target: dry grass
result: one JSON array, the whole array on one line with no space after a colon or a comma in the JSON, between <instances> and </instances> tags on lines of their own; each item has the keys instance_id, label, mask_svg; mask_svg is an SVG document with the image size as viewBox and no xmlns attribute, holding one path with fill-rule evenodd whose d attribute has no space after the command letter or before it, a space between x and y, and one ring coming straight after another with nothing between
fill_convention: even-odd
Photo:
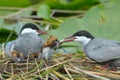
<instances>
[{"instance_id":1,"label":"dry grass","mask_svg":"<svg viewBox=\"0 0 120 80\"><path fill-rule=\"evenodd\" d=\"M120 79L120 72L118 71L110 71L106 69L107 70L101 70L102 66L97 64L94 64L94 62L90 60L86 59L86 57L82 56L82 58L80 54L55 54L52 60L47 61L39 60L28 60L24 63L13 63L8 60L10 59L6 59L1 53L0 58L0 76L1 80L101 80Z\"/></svg>"}]
</instances>

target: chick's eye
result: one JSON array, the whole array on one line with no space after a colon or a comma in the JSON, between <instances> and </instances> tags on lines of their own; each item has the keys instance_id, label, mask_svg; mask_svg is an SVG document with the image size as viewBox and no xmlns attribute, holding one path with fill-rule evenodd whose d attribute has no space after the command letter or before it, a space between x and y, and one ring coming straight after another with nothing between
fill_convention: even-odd
<instances>
[{"instance_id":1,"label":"chick's eye","mask_svg":"<svg viewBox=\"0 0 120 80\"><path fill-rule=\"evenodd\" d=\"M54 41L59 41L57 39Z\"/></svg>"},{"instance_id":2,"label":"chick's eye","mask_svg":"<svg viewBox=\"0 0 120 80\"><path fill-rule=\"evenodd\" d=\"M55 43L59 41L56 39L52 41L55 42Z\"/></svg>"}]
</instances>

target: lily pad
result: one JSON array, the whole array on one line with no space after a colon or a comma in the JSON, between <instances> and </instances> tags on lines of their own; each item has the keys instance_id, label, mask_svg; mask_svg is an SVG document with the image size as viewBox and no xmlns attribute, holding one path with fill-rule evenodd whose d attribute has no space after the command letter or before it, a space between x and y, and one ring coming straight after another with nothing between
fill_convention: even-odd
<instances>
[{"instance_id":1,"label":"lily pad","mask_svg":"<svg viewBox=\"0 0 120 80\"><path fill-rule=\"evenodd\" d=\"M62 25L55 30L50 31L50 33L57 36L61 39L67 36L69 36L73 34L75 32L80 30L84 30L82 29L90 31L91 33L97 37L109 38L111 39L120 40L119 35L120 37L120 34L118 34L119 32L120 27L119 26L120 20L119 22L120 12L119 10L120 6L120 1L118 0L114 1L113 1L109 3L106 3L110 5L108 6L106 6L102 4L98 5L93 7L89 10L88 11L83 18L80 19L76 18L70 18L66 20Z\"/></svg>"},{"instance_id":2,"label":"lily pad","mask_svg":"<svg viewBox=\"0 0 120 80\"><path fill-rule=\"evenodd\" d=\"M51 19L50 18L51 11L49 6L45 4L44 4L40 5L40 7L38 9L37 14L38 16L43 18L47 20Z\"/></svg>"}]
</instances>

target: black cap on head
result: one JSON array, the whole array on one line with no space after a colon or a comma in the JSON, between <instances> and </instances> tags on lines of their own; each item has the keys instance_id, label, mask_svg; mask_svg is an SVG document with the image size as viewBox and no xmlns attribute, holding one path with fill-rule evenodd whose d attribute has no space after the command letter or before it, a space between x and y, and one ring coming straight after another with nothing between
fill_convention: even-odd
<instances>
[{"instance_id":1,"label":"black cap on head","mask_svg":"<svg viewBox=\"0 0 120 80\"><path fill-rule=\"evenodd\" d=\"M31 23L28 23L24 25L23 26L20 32L21 33L23 29L28 28L34 29L35 30L39 30L39 29L36 25Z\"/></svg>"},{"instance_id":2,"label":"black cap on head","mask_svg":"<svg viewBox=\"0 0 120 80\"><path fill-rule=\"evenodd\" d=\"M88 31L84 30L80 30L82 31L79 31L73 34L72 36L86 36L88 38L94 39L94 35L93 37L92 34L91 35Z\"/></svg>"}]
</instances>

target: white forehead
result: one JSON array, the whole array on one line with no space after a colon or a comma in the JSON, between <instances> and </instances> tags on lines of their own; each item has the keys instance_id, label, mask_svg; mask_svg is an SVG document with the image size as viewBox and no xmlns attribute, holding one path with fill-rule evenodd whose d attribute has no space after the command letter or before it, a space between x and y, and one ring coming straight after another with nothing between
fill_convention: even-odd
<instances>
[{"instance_id":1,"label":"white forehead","mask_svg":"<svg viewBox=\"0 0 120 80\"><path fill-rule=\"evenodd\" d=\"M75 41L85 41L91 38L87 38L86 36L75 36L76 40L75 38Z\"/></svg>"},{"instance_id":2,"label":"white forehead","mask_svg":"<svg viewBox=\"0 0 120 80\"><path fill-rule=\"evenodd\" d=\"M75 38L79 39L83 38L84 39L88 38L85 36L75 36Z\"/></svg>"},{"instance_id":3,"label":"white forehead","mask_svg":"<svg viewBox=\"0 0 120 80\"><path fill-rule=\"evenodd\" d=\"M22 30L21 34L32 33L37 34L39 33L35 30L30 28L26 28Z\"/></svg>"}]
</instances>

